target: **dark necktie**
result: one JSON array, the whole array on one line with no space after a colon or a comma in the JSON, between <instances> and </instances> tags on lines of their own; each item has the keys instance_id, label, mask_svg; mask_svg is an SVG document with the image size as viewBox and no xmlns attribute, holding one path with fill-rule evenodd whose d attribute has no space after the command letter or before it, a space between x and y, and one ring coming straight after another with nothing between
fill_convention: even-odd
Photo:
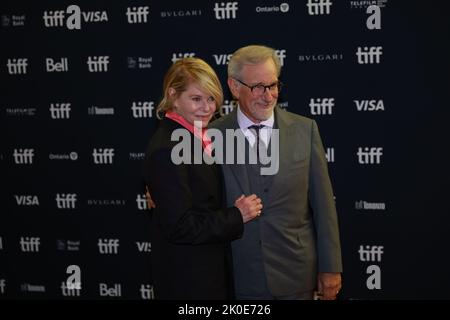
<instances>
[{"instance_id":1,"label":"dark necktie","mask_svg":"<svg viewBox=\"0 0 450 320\"><path fill-rule=\"evenodd\" d=\"M248 127L255 136L256 138L256 150L258 162L259 162L259 153L260 135L260 129L264 127L264 125L252 125Z\"/></svg>"}]
</instances>

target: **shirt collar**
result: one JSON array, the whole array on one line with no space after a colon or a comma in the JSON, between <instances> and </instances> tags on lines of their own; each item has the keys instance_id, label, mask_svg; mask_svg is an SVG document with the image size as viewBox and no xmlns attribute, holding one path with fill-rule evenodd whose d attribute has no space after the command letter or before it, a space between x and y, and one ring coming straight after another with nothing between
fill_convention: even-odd
<instances>
[{"instance_id":1,"label":"shirt collar","mask_svg":"<svg viewBox=\"0 0 450 320\"><path fill-rule=\"evenodd\" d=\"M257 123L255 123L248 118L241 110L239 105L238 103L237 115L237 119L239 126L243 131L247 129L250 126L254 125L258 125ZM266 120L259 123L259 126L260 125L264 125L266 127L273 128L274 122L274 112L272 112L271 116Z\"/></svg>"}]
</instances>

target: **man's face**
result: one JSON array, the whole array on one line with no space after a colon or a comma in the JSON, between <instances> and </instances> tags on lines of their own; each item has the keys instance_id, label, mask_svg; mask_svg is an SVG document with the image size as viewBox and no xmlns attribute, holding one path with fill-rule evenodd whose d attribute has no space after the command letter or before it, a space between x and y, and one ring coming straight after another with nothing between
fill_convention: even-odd
<instances>
[{"instance_id":1,"label":"man's face","mask_svg":"<svg viewBox=\"0 0 450 320\"><path fill-rule=\"evenodd\" d=\"M272 114L278 98L278 91L266 89L263 94L256 94L252 93L251 89L240 83L234 79L229 78L228 83L233 94L238 100L242 112L251 120L255 123L258 123L268 119ZM244 65L241 71L239 80L251 87L255 85L260 84L267 86L275 83L278 81L276 68L271 58L262 63L254 65Z\"/></svg>"}]
</instances>

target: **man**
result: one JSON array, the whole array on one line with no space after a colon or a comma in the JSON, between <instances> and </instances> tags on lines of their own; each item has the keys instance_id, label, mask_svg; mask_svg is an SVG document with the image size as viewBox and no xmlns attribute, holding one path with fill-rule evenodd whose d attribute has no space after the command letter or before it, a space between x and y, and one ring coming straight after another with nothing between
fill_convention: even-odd
<instances>
[{"instance_id":1,"label":"man","mask_svg":"<svg viewBox=\"0 0 450 320\"><path fill-rule=\"evenodd\" d=\"M322 142L315 121L283 110L276 106L281 85L278 79L281 69L279 60L274 50L264 46L251 45L241 48L234 53L228 64L228 84L234 98L238 100L238 107L229 114L213 122L212 127L220 130L225 135L225 129L240 129L246 137L247 150L259 149L268 150L271 143L279 142L279 171L272 175L261 175L261 162L254 164L222 164L228 205L233 205L233 201L242 194L256 194L262 199L263 207L261 215L245 225L243 237L232 242L232 253L235 291L237 299L312 299L315 289L323 299L335 299L341 287L342 264L337 215ZM271 141L273 130L279 130L279 141Z\"/></svg>"}]
</instances>

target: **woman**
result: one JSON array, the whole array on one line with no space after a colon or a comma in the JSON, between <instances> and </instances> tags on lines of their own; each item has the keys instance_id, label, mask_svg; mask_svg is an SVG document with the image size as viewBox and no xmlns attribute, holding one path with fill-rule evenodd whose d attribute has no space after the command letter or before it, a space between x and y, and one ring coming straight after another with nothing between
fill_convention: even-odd
<instances>
[{"instance_id":1,"label":"woman","mask_svg":"<svg viewBox=\"0 0 450 320\"><path fill-rule=\"evenodd\" d=\"M234 208L224 208L221 171L218 165L208 165L203 161L199 164L193 164L195 144L201 143L206 153L210 142L205 133L206 126L223 101L222 89L216 74L206 62L197 58L185 58L172 65L165 76L163 87L164 95L157 109L158 114L165 114L151 140L146 154L145 167L145 181L156 206L153 211L151 235L152 239L152 276L156 299L225 299L229 297L228 285L231 283L227 269L226 256L229 242L242 236L243 224L257 216L262 207L260 199L253 195L236 199ZM171 141L172 132L182 128L189 138L191 163L174 164L179 161L172 158L172 150L180 141Z\"/></svg>"}]
</instances>

